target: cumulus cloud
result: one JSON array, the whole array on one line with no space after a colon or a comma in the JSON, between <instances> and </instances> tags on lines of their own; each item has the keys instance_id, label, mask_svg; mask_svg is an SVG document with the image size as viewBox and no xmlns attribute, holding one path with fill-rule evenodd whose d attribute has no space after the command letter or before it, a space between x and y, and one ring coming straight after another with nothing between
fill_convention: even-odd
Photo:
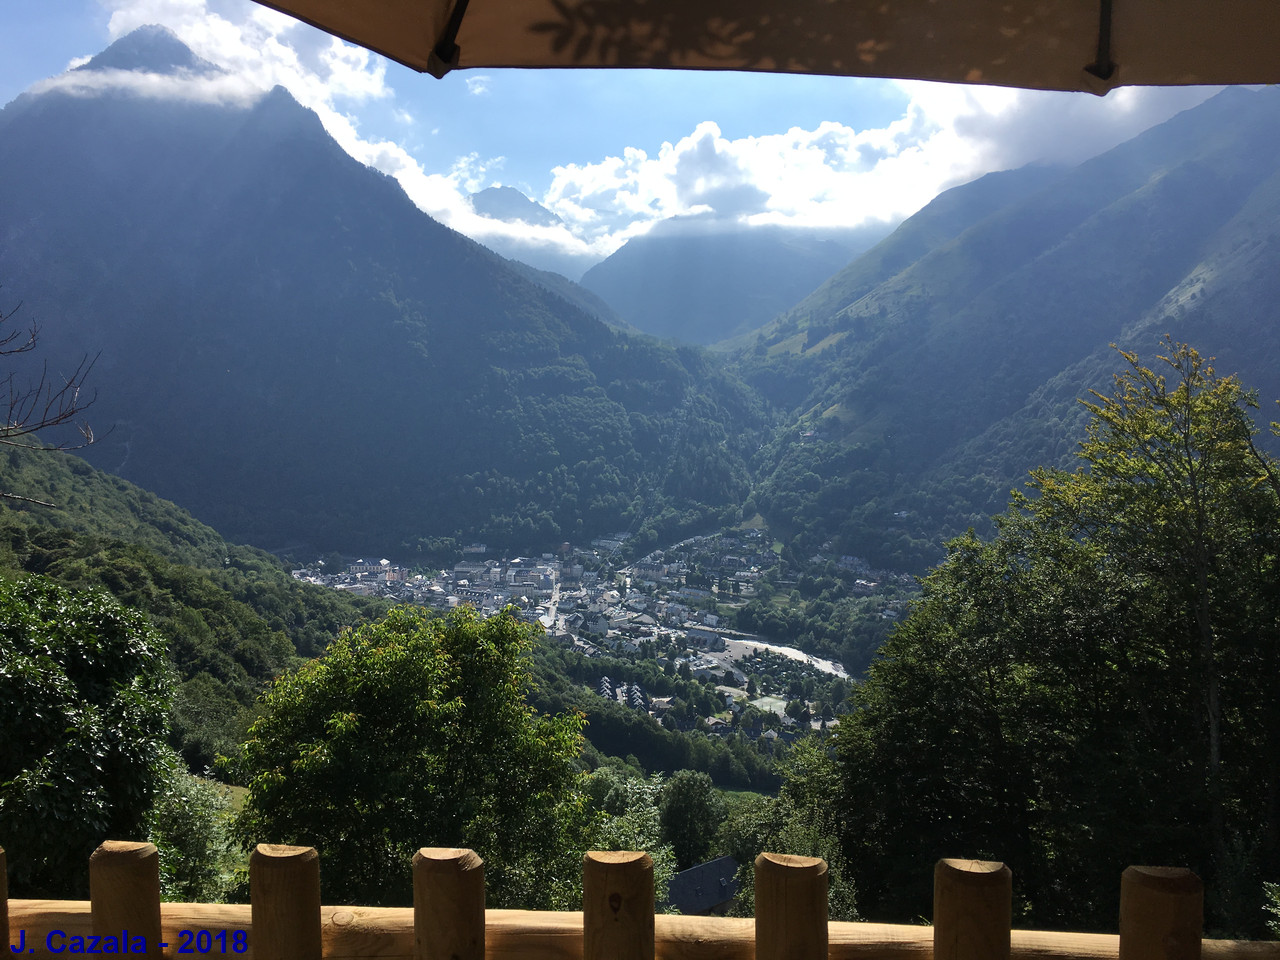
<instances>
[{"instance_id":1,"label":"cumulus cloud","mask_svg":"<svg viewBox=\"0 0 1280 960\"><path fill-rule=\"evenodd\" d=\"M109 30L113 40L145 24L163 23L200 57L226 69L226 78L201 84L192 78L139 74L90 81L68 74L49 82L67 89L89 93L89 83L132 84L131 89L150 95L242 103L277 85L282 85L303 105L315 111L331 136L355 159L397 178L413 201L426 212L473 236L493 223L476 216L465 196L481 188L487 177L503 163L501 158L460 157L448 172L428 173L403 145L391 140L361 135L358 118L359 107L372 101L391 100L395 93L386 81L386 61L370 52L313 29L292 18L246 0L100 0L111 12ZM412 124L413 117L406 109L391 111L400 124ZM512 230L505 225L493 229Z\"/></svg>"},{"instance_id":2,"label":"cumulus cloud","mask_svg":"<svg viewBox=\"0 0 1280 960\"><path fill-rule=\"evenodd\" d=\"M605 246L672 216L711 218L727 223L769 223L818 226L855 226L874 221L895 222L915 212L943 190L990 172L1036 162L1075 163L1097 154L1207 98L1213 90L1189 88L1124 88L1103 99L1084 95L904 81L897 84L907 97L900 117L881 126L861 128L830 120L813 128L730 140L709 120L675 143L664 143L653 157L638 147L594 162L557 166L543 202L585 237Z\"/></svg>"}]
</instances>

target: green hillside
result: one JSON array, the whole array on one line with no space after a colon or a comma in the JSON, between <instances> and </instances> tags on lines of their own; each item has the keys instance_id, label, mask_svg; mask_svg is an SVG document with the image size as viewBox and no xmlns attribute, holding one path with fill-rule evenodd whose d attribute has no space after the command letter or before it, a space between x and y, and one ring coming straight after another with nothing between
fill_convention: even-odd
<instances>
[{"instance_id":1,"label":"green hillside","mask_svg":"<svg viewBox=\"0 0 1280 960\"><path fill-rule=\"evenodd\" d=\"M172 726L172 742L194 769L202 770L237 743L247 725L253 703L269 681L304 657L315 656L342 629L375 616L386 604L296 582L274 557L259 550L232 544L173 504L127 482L97 471L79 458L60 452L11 448L0 456L0 491L53 503L52 507L6 501L0 507L0 576L42 574L72 589L102 588L131 608L145 614L168 643L169 657L179 679Z\"/></svg>"}]
</instances>

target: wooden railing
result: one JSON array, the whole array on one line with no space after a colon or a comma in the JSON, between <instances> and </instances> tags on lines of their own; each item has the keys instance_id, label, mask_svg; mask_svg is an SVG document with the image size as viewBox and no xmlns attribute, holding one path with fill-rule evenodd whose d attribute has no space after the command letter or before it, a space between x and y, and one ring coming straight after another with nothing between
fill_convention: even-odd
<instances>
[{"instance_id":1,"label":"wooden railing","mask_svg":"<svg viewBox=\"0 0 1280 960\"><path fill-rule=\"evenodd\" d=\"M820 859L765 853L755 860L755 919L654 915L653 861L643 852L590 852L584 858L582 912L486 910L482 860L469 850L423 848L413 859L414 906L406 909L320 905L319 857L313 848L260 844L250 856L250 905L161 903L157 850L152 844L109 841L90 860L90 901L8 900L4 851L0 850L0 938L35 959L83 952L144 954L153 960L183 960L183 954L265 960L344 960L362 958L422 960L904 960L1280 960L1280 942L1201 940L1203 886L1190 870L1131 866L1122 876L1118 935L1011 931L1011 873L1002 863L942 859L935 868L934 926L911 926L827 921L827 864Z\"/></svg>"}]
</instances>

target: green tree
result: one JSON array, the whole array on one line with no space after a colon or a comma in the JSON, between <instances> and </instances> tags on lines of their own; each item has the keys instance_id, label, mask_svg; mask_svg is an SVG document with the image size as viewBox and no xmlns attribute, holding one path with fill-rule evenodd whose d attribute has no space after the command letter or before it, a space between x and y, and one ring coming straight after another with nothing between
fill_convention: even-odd
<instances>
[{"instance_id":1,"label":"green tree","mask_svg":"<svg viewBox=\"0 0 1280 960\"><path fill-rule=\"evenodd\" d=\"M739 889L734 910L737 915L752 915L754 900L754 859L763 852L820 857L828 862L829 915L832 920L851 921L861 919L857 910L852 874L841 848L838 821L840 782L836 766L823 745L811 740L798 741L784 768L782 786L777 797L758 796L736 803L721 826L716 842L720 854L732 856L739 864Z\"/></svg>"},{"instance_id":2,"label":"green tree","mask_svg":"<svg viewBox=\"0 0 1280 960\"><path fill-rule=\"evenodd\" d=\"M585 786L591 818L585 845L598 850L626 850L643 851L649 854L654 864L655 901L660 904L667 899L670 880L677 868L672 846L662 835L660 800L664 791L664 781L660 774L645 777L630 770L604 767L598 770L589 777Z\"/></svg>"},{"instance_id":3,"label":"green tree","mask_svg":"<svg viewBox=\"0 0 1280 960\"><path fill-rule=\"evenodd\" d=\"M235 762L250 791L236 829L243 842L265 841L309 844L320 849L325 894L330 902L410 903L410 856L420 846L460 846L475 849L485 860L490 902L507 906L547 907L557 903L556 890L579 871L572 831L582 823L576 761L581 745L581 716L539 717L527 704L528 677L525 655L534 630L509 611L482 621L466 607L442 620L410 608L396 608L379 622L339 636L322 656L278 680L264 699L264 714L254 725Z\"/></svg>"},{"instance_id":4,"label":"green tree","mask_svg":"<svg viewBox=\"0 0 1280 960\"><path fill-rule=\"evenodd\" d=\"M7 850L12 895L24 897L74 897L87 895L88 857L103 840L138 836L164 771L166 727L172 683L163 642L140 617L98 591L72 593L39 576L17 582L0 579L0 844Z\"/></svg>"},{"instance_id":5,"label":"green tree","mask_svg":"<svg viewBox=\"0 0 1280 960\"><path fill-rule=\"evenodd\" d=\"M1262 879L1280 871L1280 816L1273 798L1280 789L1280 706L1270 686L1280 664L1280 592L1275 589L1280 543L1280 487L1276 462L1258 448L1249 412L1256 400L1232 377L1221 377L1190 347L1173 343L1154 371L1129 353L1112 395L1095 394L1077 471L1035 470L1028 495L1017 494L989 544L969 535L952 542L948 559L926 580L921 601L883 650L838 737L848 819L846 838L865 903L898 918L916 915L927 903L928 865L939 855L985 856L1011 863L1031 922L1093 926L1111 923L1120 871L1133 862L1191 865L1207 880L1211 926L1256 934Z\"/></svg>"},{"instance_id":6,"label":"green tree","mask_svg":"<svg viewBox=\"0 0 1280 960\"><path fill-rule=\"evenodd\" d=\"M240 858L230 832L234 809L229 787L188 774L178 754L170 752L166 773L147 818L147 839L158 846L162 899L187 902L222 902L232 890Z\"/></svg>"},{"instance_id":7,"label":"green tree","mask_svg":"<svg viewBox=\"0 0 1280 960\"><path fill-rule=\"evenodd\" d=\"M684 870L705 860L711 848L716 832L724 818L724 805L708 774L689 770L681 770L674 773L663 786L659 807L663 839L672 845L678 870Z\"/></svg>"}]
</instances>

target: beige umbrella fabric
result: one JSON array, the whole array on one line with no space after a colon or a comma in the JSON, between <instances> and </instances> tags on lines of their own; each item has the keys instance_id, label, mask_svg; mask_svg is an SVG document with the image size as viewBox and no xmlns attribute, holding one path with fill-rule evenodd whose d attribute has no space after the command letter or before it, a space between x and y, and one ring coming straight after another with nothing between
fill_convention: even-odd
<instances>
[{"instance_id":1,"label":"beige umbrella fabric","mask_svg":"<svg viewBox=\"0 0 1280 960\"><path fill-rule=\"evenodd\" d=\"M759 71L922 79L1103 93L1120 85L1250 84L1280 81L1280 0L269 0L265 4L420 71L442 76L451 69L506 67L639 67Z\"/></svg>"}]
</instances>

